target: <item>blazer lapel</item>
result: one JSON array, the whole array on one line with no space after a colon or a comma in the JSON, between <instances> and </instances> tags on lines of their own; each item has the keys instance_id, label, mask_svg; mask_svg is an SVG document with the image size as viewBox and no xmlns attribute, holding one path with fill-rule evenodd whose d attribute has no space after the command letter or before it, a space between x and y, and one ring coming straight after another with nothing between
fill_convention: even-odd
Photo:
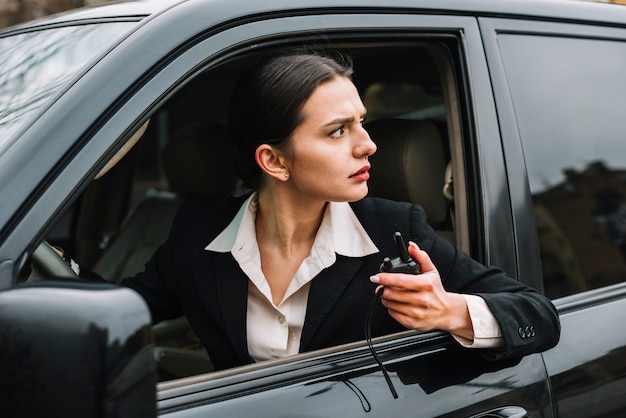
<instances>
[{"instance_id":1,"label":"blazer lapel","mask_svg":"<svg viewBox=\"0 0 626 418\"><path fill-rule=\"evenodd\" d=\"M312 280L308 298L307 313L301 337L300 346L300 351L305 351L313 335L317 332L320 325L327 316L329 312L338 301L349 283L362 265L362 260L355 258L342 257L338 255L335 264L324 270Z\"/></svg>"},{"instance_id":2,"label":"blazer lapel","mask_svg":"<svg viewBox=\"0 0 626 418\"><path fill-rule=\"evenodd\" d=\"M244 359L250 361L251 358L247 349L246 324L248 285L248 279L230 253L222 253L216 255L215 263L216 267L217 289L217 298L224 320L226 329L233 346L240 356Z\"/></svg>"}]
</instances>

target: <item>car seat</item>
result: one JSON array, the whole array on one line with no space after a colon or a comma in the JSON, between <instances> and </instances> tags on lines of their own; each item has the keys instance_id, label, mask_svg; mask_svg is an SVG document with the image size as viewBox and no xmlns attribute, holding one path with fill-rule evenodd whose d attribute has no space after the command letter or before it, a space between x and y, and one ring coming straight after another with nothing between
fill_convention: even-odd
<instances>
[{"instance_id":1,"label":"car seat","mask_svg":"<svg viewBox=\"0 0 626 418\"><path fill-rule=\"evenodd\" d=\"M234 188L236 179L235 170L235 151L229 139L228 130L224 125L189 125L177 131L163 148L161 158L164 171L169 184L169 190L150 193L135 209L123 225L120 231L96 263L93 270L111 282L118 282L143 270L145 264L162 243L167 239L174 216L184 199L196 196L219 197L228 195ZM161 377L176 378L212 371L213 367L208 356L192 331L185 317L161 322L152 328L155 341L155 355Z\"/></svg>"},{"instance_id":2,"label":"car seat","mask_svg":"<svg viewBox=\"0 0 626 418\"><path fill-rule=\"evenodd\" d=\"M449 202L444 195L444 185L448 191L451 187L445 180L448 163L442 138L439 130L433 122L425 120L393 119L381 119L368 123L365 127L378 148L376 153L369 158L372 164L370 171L369 195L397 201L403 201L420 204L425 210L430 224L438 234L454 244L455 234L448 222L450 210Z\"/></svg>"},{"instance_id":3,"label":"car seat","mask_svg":"<svg viewBox=\"0 0 626 418\"><path fill-rule=\"evenodd\" d=\"M169 191L152 191L137 206L122 226L120 231L95 264L93 270L109 281L117 283L123 278L132 276L143 269L145 263L162 243L166 240L175 214L184 199L195 196L218 197L225 196L233 190L235 184L234 157L235 153L228 139L228 129L222 125L191 125L180 129L164 147L161 154L162 165L169 184Z\"/></svg>"}]
</instances>

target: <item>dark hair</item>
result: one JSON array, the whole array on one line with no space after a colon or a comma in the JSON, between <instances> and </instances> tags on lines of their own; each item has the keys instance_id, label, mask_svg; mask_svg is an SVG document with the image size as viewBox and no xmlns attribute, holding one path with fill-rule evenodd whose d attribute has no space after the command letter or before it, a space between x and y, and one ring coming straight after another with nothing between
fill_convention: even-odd
<instances>
[{"instance_id":1,"label":"dark hair","mask_svg":"<svg viewBox=\"0 0 626 418\"><path fill-rule=\"evenodd\" d=\"M273 57L256 65L243 76L235 89L229 112L229 124L231 135L240 151L241 159L237 167L239 176L247 187L257 188L261 172L255 161L254 154L260 144L270 144L278 147L288 139L294 130L302 121L301 109L317 87L339 76L350 78L352 74L352 67L348 59L343 58L341 63L335 59L317 54L297 53Z\"/></svg>"}]
</instances>

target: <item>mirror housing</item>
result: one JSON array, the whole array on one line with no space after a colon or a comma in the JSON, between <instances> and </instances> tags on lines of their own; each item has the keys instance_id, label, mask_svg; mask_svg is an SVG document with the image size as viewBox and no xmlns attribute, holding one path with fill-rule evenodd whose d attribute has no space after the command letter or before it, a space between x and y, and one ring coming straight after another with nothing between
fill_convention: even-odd
<instances>
[{"instance_id":1,"label":"mirror housing","mask_svg":"<svg viewBox=\"0 0 626 418\"><path fill-rule=\"evenodd\" d=\"M0 292L0 416L19 417L23 416L140 417L156 417L156 386L157 376L154 358L150 314L144 300L132 290L109 284L72 281L48 281L23 285Z\"/></svg>"}]
</instances>

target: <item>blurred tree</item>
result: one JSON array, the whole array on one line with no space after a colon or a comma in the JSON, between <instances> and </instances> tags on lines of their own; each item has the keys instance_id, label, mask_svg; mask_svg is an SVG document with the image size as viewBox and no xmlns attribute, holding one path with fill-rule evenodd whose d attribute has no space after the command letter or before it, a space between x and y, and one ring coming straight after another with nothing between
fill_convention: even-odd
<instances>
[{"instance_id":1,"label":"blurred tree","mask_svg":"<svg viewBox=\"0 0 626 418\"><path fill-rule=\"evenodd\" d=\"M75 8L111 2L115 0L0 0L0 27L6 27L48 15L61 12Z\"/></svg>"}]
</instances>

